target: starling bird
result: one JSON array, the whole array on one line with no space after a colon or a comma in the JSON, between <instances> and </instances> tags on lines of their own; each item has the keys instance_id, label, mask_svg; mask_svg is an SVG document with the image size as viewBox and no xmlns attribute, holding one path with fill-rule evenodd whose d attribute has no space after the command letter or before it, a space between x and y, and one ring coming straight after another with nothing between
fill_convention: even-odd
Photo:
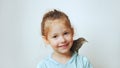
<instances>
[{"instance_id":1,"label":"starling bird","mask_svg":"<svg viewBox=\"0 0 120 68\"><path fill-rule=\"evenodd\" d=\"M73 44L71 48L72 53L73 52L77 52L77 54L79 50L85 41L86 43L87 41L87 40L83 38L79 38L75 40L74 39Z\"/></svg>"}]
</instances>

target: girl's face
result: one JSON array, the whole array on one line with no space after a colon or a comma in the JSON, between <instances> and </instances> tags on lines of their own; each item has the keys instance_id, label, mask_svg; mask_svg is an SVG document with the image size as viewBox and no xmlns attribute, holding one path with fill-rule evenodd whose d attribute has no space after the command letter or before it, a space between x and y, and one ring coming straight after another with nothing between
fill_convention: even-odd
<instances>
[{"instance_id":1,"label":"girl's face","mask_svg":"<svg viewBox=\"0 0 120 68\"><path fill-rule=\"evenodd\" d=\"M52 20L52 24L50 25L49 30L47 34L47 39L46 40L48 44L51 44L49 45L53 48L54 52L59 53L66 53L70 52L70 49L73 43L73 33L72 29L71 29L67 26L64 24L67 23L63 20L59 19L55 20Z\"/></svg>"}]
</instances>

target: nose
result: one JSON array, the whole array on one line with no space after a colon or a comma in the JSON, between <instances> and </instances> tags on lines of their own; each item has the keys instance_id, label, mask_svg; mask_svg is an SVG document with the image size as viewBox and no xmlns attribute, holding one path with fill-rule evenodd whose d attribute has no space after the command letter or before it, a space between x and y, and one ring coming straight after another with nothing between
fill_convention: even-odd
<instances>
[{"instance_id":1,"label":"nose","mask_svg":"<svg viewBox=\"0 0 120 68\"><path fill-rule=\"evenodd\" d=\"M66 41L65 37L63 36L61 36L60 39L61 43L65 43Z\"/></svg>"}]
</instances>

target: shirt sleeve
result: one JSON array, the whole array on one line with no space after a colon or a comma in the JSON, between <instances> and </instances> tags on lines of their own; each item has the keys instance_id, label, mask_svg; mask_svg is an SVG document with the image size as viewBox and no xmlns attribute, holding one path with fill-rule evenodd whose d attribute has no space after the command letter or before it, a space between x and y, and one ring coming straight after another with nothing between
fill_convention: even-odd
<instances>
[{"instance_id":1,"label":"shirt sleeve","mask_svg":"<svg viewBox=\"0 0 120 68\"><path fill-rule=\"evenodd\" d=\"M92 64L90 62L87 58L88 57L83 57L84 67L85 68L93 68Z\"/></svg>"}]
</instances>

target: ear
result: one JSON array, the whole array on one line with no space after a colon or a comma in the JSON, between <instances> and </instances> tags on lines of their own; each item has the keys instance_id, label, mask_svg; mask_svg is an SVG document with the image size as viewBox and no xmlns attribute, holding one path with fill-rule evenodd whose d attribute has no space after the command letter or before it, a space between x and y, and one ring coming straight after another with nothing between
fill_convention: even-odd
<instances>
[{"instance_id":1,"label":"ear","mask_svg":"<svg viewBox=\"0 0 120 68\"><path fill-rule=\"evenodd\" d=\"M46 44L50 44L49 43L48 39L44 36L42 36L43 39Z\"/></svg>"}]
</instances>

